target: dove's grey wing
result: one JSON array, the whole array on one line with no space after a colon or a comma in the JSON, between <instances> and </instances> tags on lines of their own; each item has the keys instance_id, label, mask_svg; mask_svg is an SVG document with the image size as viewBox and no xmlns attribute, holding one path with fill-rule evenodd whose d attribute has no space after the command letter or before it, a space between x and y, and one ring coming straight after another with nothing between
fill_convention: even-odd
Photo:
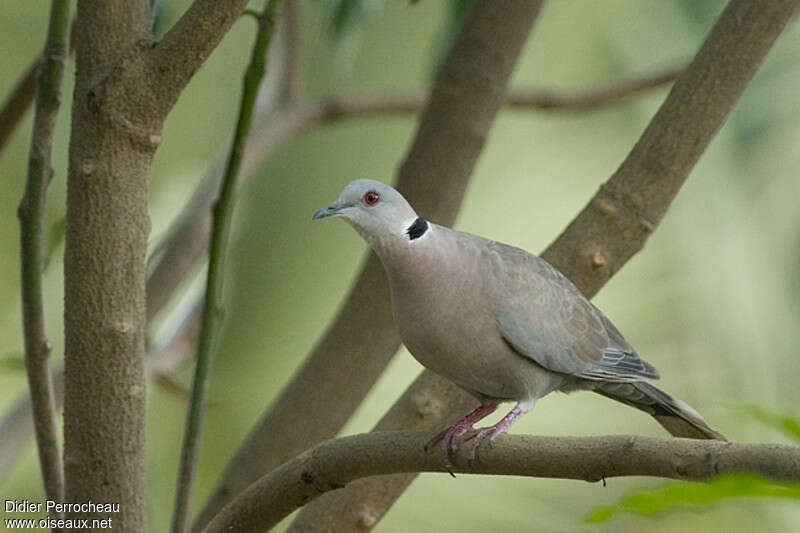
<instances>
[{"instance_id":1,"label":"dove's grey wing","mask_svg":"<svg viewBox=\"0 0 800 533\"><path fill-rule=\"evenodd\" d=\"M585 298L569 280L545 261L520 249L490 241L486 246L491 270L488 282L491 309L502 336L514 350L549 370L591 380L614 381L638 381L644 379L658 379L658 373L652 365L642 360L609 319Z\"/></svg>"}]
</instances>

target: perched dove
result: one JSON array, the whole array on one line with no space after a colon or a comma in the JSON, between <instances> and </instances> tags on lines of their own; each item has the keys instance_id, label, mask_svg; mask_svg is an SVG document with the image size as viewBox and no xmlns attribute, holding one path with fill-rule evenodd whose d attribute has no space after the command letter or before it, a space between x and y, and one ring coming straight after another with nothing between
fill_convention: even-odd
<instances>
[{"instance_id":1,"label":"perched dove","mask_svg":"<svg viewBox=\"0 0 800 533\"><path fill-rule=\"evenodd\" d=\"M372 180L360 179L347 184L336 202L315 212L313 219L335 216L343 218L363 237L380 258L388 276L393 316L403 343L421 364L463 388L481 402L480 406L434 438L429 445L440 441L446 462L461 441L473 438L471 455L482 438L501 435L540 398L553 391L591 390L651 414L672 436L726 440L723 435L709 427L695 410L645 381L660 378L655 368L641 358L607 317L582 295L566 277L544 260L521 249L428 222L417 215L402 195L390 186ZM474 424L495 411L500 402L514 401L517 405L494 426L475 429Z\"/></svg>"}]
</instances>

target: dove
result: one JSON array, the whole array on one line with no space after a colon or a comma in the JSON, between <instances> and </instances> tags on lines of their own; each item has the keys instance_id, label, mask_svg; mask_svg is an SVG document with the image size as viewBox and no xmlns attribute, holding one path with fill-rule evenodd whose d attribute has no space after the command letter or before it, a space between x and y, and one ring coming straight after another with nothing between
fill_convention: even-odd
<instances>
[{"instance_id":1,"label":"dove","mask_svg":"<svg viewBox=\"0 0 800 533\"><path fill-rule=\"evenodd\" d=\"M476 446L486 438L493 440L534 407L537 400L552 392L592 391L652 415L674 437L726 440L722 434L710 428L694 408L649 383L660 378L656 368L641 358L611 321L554 267L542 259L519 248L429 222L418 215L402 195L392 187L376 180L360 179L347 184L335 202L314 212L313 219L338 217L350 224L380 258L389 282L393 318L399 334L407 349L422 365L458 385L479 400L481 405L433 438L426 447L440 443L445 463L461 443L472 439L470 457L474 459ZM515 407L494 425L478 428L474 425L495 411L502 402L515 402Z\"/></svg>"}]
</instances>

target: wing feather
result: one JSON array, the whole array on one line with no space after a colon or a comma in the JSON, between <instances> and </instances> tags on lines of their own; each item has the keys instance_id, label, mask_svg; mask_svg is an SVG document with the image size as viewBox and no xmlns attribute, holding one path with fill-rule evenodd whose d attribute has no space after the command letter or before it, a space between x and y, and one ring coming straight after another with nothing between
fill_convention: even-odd
<instances>
[{"instance_id":1,"label":"wing feather","mask_svg":"<svg viewBox=\"0 0 800 533\"><path fill-rule=\"evenodd\" d=\"M487 251L491 271L488 276L491 307L501 335L514 350L550 370L585 379L609 381L638 381L644 379L658 379L658 373L654 367L642 359L607 317L585 298L569 280L544 260L517 248L489 241Z\"/></svg>"}]
</instances>

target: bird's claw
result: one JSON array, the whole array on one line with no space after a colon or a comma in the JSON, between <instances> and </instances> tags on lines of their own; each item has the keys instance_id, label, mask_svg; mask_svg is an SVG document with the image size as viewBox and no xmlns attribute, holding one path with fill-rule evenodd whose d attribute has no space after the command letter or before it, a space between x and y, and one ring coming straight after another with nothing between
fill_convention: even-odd
<instances>
[{"instance_id":1,"label":"bird's claw","mask_svg":"<svg viewBox=\"0 0 800 533\"><path fill-rule=\"evenodd\" d=\"M495 445L494 441L497 435L503 431L498 431L498 428L494 426L484 428L474 429L466 433L463 439L464 442L471 441L468 456L470 463L475 461L477 449L487 436L489 438L489 446L493 449Z\"/></svg>"},{"instance_id":2,"label":"bird's claw","mask_svg":"<svg viewBox=\"0 0 800 533\"><path fill-rule=\"evenodd\" d=\"M471 465L476 458L477 447L488 437L489 439L489 446L493 448L495 445L495 438L500 434L504 432L505 428L496 425L483 428L463 427L465 426L454 425L440 432L425 444L424 448L427 454L438 444L441 450L444 462L445 469L454 477L452 470L453 467L452 458L458 451L460 444L471 440L467 456L468 461Z\"/></svg>"}]
</instances>

